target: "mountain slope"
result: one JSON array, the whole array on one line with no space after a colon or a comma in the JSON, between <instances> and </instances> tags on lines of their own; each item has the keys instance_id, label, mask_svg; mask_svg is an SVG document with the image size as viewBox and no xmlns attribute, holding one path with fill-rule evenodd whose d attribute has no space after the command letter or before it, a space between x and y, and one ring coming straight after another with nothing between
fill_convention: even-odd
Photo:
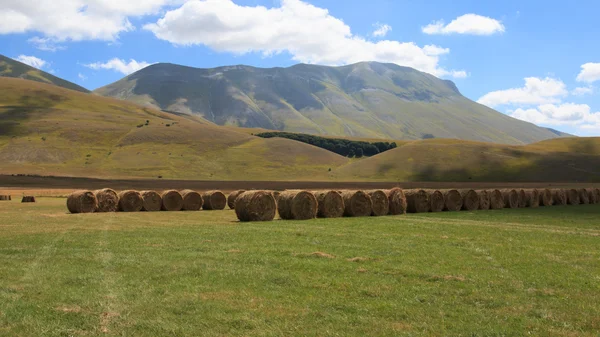
<instances>
[{"instance_id":1,"label":"mountain slope","mask_svg":"<svg viewBox=\"0 0 600 337\"><path fill-rule=\"evenodd\" d=\"M327 179L330 168L346 164L348 159L316 147L286 139L263 139L215 125L199 117L175 115L123 101L65 89L52 85L12 78L0 78L0 172L7 174L31 174L86 177L122 177L180 179L261 180L301 179L310 180Z\"/></svg>"},{"instance_id":2,"label":"mountain slope","mask_svg":"<svg viewBox=\"0 0 600 337\"><path fill-rule=\"evenodd\" d=\"M10 58L0 55L0 77L7 77L20 78L44 83L51 84L65 88L82 92L89 93L90 91L74 83L65 80L48 73L25 64Z\"/></svg>"},{"instance_id":3,"label":"mountain slope","mask_svg":"<svg viewBox=\"0 0 600 337\"><path fill-rule=\"evenodd\" d=\"M558 137L557 133L512 118L465 98L451 81L446 81L410 68L373 62L366 62L340 67L331 67L301 64L287 68L262 69L245 66L234 66L209 69L200 69L168 64L155 64L95 91L99 94L151 105L161 109L200 115L218 125L231 125L335 136L348 136L369 138L416 139L431 137L474 140L513 144L520 144Z\"/></svg>"}]
</instances>

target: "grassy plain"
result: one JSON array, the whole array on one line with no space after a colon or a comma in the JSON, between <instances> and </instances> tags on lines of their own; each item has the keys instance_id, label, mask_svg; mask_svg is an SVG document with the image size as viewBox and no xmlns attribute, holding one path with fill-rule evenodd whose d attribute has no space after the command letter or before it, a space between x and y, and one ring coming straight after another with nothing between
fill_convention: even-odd
<instances>
[{"instance_id":1,"label":"grassy plain","mask_svg":"<svg viewBox=\"0 0 600 337\"><path fill-rule=\"evenodd\" d=\"M237 223L233 211L66 215L65 198L39 198L38 203L0 202L0 335L13 336L224 336L482 336L596 336L600 328L600 205L588 205L529 209L411 215L395 217L252 223Z\"/></svg>"}]
</instances>

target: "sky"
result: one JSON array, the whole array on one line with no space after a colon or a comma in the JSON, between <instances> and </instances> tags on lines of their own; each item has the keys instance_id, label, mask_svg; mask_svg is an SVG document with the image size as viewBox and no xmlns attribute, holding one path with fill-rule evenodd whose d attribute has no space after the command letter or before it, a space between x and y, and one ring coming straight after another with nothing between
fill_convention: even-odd
<instances>
[{"instance_id":1,"label":"sky","mask_svg":"<svg viewBox=\"0 0 600 337\"><path fill-rule=\"evenodd\" d=\"M516 118L581 136L600 136L600 45L597 39L600 29L596 23L600 2L583 0L574 2L531 0L526 1L432 0L183 0L0 0L0 53L93 90L110 83L153 63L166 62L202 68L239 64L261 67L283 67L304 63L338 66L363 61L389 62L411 67L455 82L464 96Z\"/></svg>"}]
</instances>

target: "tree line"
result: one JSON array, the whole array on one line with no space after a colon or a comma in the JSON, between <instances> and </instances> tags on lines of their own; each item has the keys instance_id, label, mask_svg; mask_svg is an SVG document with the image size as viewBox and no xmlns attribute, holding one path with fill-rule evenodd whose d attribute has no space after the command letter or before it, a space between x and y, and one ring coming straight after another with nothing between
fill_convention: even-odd
<instances>
[{"instance_id":1,"label":"tree line","mask_svg":"<svg viewBox=\"0 0 600 337\"><path fill-rule=\"evenodd\" d=\"M343 156L352 158L354 157L359 158L365 156L373 156L397 147L396 142L376 142L372 143L361 141L356 141L345 139L336 139L326 138L318 136L305 134L300 134L284 132L263 132L255 135L264 138L270 138L277 137L291 139L319 147Z\"/></svg>"}]
</instances>

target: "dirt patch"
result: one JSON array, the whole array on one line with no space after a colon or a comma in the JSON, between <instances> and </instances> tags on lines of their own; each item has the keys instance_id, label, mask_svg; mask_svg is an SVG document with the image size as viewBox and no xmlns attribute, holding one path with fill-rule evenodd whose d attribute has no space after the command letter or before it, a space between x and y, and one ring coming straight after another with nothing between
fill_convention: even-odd
<instances>
[{"instance_id":1,"label":"dirt patch","mask_svg":"<svg viewBox=\"0 0 600 337\"><path fill-rule=\"evenodd\" d=\"M79 306L76 305L72 306L59 306L54 309L61 312L70 313L80 313L82 310L83 309Z\"/></svg>"},{"instance_id":2,"label":"dirt patch","mask_svg":"<svg viewBox=\"0 0 600 337\"><path fill-rule=\"evenodd\" d=\"M321 252L314 252L312 253L297 254L294 256L301 257L312 257L319 258L334 259L335 257L336 256L327 253Z\"/></svg>"},{"instance_id":3,"label":"dirt patch","mask_svg":"<svg viewBox=\"0 0 600 337\"><path fill-rule=\"evenodd\" d=\"M352 258L346 260L348 261L351 262L363 262L371 260L370 258L362 257L356 257Z\"/></svg>"}]
</instances>

